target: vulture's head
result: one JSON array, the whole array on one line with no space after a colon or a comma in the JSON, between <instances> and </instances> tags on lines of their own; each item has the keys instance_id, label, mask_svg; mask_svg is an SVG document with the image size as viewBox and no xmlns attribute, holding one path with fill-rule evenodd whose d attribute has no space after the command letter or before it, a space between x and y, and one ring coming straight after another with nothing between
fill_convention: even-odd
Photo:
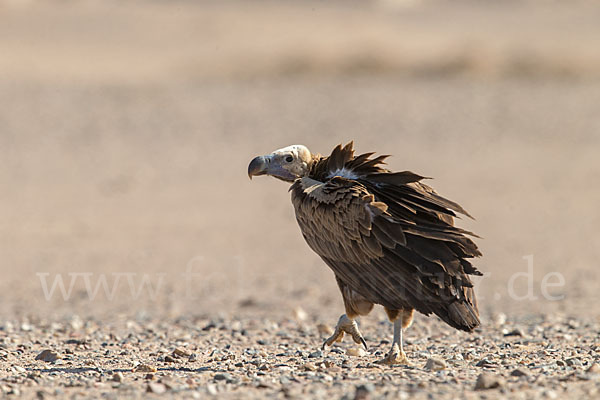
<instances>
[{"instance_id":1,"label":"vulture's head","mask_svg":"<svg viewBox=\"0 0 600 400\"><path fill-rule=\"evenodd\" d=\"M265 175L269 175L287 182L292 182L296 179L304 176L309 173L313 158L308 148L302 145L293 145L275 151L270 154L256 157L250 162L248 169L248 175L251 180L253 176Z\"/></svg>"}]
</instances>

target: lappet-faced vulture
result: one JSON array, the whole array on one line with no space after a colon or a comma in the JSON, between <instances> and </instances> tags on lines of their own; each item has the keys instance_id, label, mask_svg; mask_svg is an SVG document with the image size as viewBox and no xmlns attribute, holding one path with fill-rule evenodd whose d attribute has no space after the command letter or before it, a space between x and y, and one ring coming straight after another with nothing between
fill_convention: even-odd
<instances>
[{"instance_id":1,"label":"lappet-faced vulture","mask_svg":"<svg viewBox=\"0 0 600 400\"><path fill-rule=\"evenodd\" d=\"M480 324L476 300L470 275L482 275L468 260L481 254L474 242L468 237L474 234L454 226L453 219L457 213L470 216L461 206L439 195L430 187L422 183L423 177L411 172L392 172L383 167L385 155L374 157L372 152L355 156L352 142L344 146L338 145L328 157L313 154L303 145L293 145L253 159L248 168L248 176L269 175L292 184L290 190L297 221L307 243L333 271L342 294L346 313L341 316L332 336L325 340L324 347L342 339L345 332L357 343L367 346L355 321L356 317L368 314L376 303L382 305L394 327L392 347L387 356L379 362L388 364L409 363L402 347L402 333L412 322L414 309L426 315L434 314L456 329L471 331Z\"/></svg>"}]
</instances>

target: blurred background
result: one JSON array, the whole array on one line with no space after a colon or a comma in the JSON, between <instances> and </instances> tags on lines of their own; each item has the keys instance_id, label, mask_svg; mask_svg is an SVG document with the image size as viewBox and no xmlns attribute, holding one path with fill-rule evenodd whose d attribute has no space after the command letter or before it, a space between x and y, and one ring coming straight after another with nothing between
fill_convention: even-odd
<instances>
[{"instance_id":1,"label":"blurred background","mask_svg":"<svg viewBox=\"0 0 600 400\"><path fill-rule=\"evenodd\" d=\"M490 2L421 0L321 1L99 1L1 0L0 5L0 235L0 311L3 318L81 316L149 315L159 317L233 314L288 314L299 305L307 314L332 321L344 310L332 273L305 244L295 221L287 185L271 178L247 180L247 165L253 157L297 142L325 155L337 144L354 140L356 150L392 154L389 167L435 177L430 183L443 195L460 203L477 219L458 222L484 238L478 242L485 256L476 263L487 276L477 284L483 320L498 312L526 314L540 312L598 316L600 165L600 7L597 2L525 1Z\"/></svg>"}]
</instances>

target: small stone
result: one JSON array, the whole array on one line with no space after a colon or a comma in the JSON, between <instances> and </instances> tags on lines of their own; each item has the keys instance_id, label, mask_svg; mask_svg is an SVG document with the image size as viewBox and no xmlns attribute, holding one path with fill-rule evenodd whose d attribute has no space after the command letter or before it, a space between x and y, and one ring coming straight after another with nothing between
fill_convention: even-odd
<instances>
[{"instance_id":1,"label":"small stone","mask_svg":"<svg viewBox=\"0 0 600 400\"><path fill-rule=\"evenodd\" d=\"M14 369L16 372L21 373L22 373L26 372L26 369L20 366L15 366Z\"/></svg>"},{"instance_id":2,"label":"small stone","mask_svg":"<svg viewBox=\"0 0 600 400\"><path fill-rule=\"evenodd\" d=\"M216 396L218 393L217 386L213 384L208 384L206 388L208 394L212 396Z\"/></svg>"},{"instance_id":3,"label":"small stone","mask_svg":"<svg viewBox=\"0 0 600 400\"><path fill-rule=\"evenodd\" d=\"M283 375L279 377L279 380L280 384L285 386L290 384L290 379Z\"/></svg>"},{"instance_id":4,"label":"small stone","mask_svg":"<svg viewBox=\"0 0 600 400\"><path fill-rule=\"evenodd\" d=\"M146 364L141 364L139 365L133 369L133 372L140 372L153 373L157 372L157 369L154 367L150 366Z\"/></svg>"},{"instance_id":5,"label":"small stone","mask_svg":"<svg viewBox=\"0 0 600 400\"><path fill-rule=\"evenodd\" d=\"M303 321L307 319L308 316L306 312L300 307L296 307L294 310L294 315L295 319L299 321Z\"/></svg>"},{"instance_id":6,"label":"small stone","mask_svg":"<svg viewBox=\"0 0 600 400\"><path fill-rule=\"evenodd\" d=\"M21 326L21 330L24 331L28 332L33 330L33 326L30 324L26 322L23 322Z\"/></svg>"},{"instance_id":7,"label":"small stone","mask_svg":"<svg viewBox=\"0 0 600 400\"><path fill-rule=\"evenodd\" d=\"M426 370L431 371L438 371L446 369L446 364L444 360L433 358L429 358L426 363L425 368Z\"/></svg>"},{"instance_id":8,"label":"small stone","mask_svg":"<svg viewBox=\"0 0 600 400\"><path fill-rule=\"evenodd\" d=\"M317 329L320 335L327 336L331 336L333 332L332 328L325 324L321 323L317 325Z\"/></svg>"},{"instance_id":9,"label":"small stone","mask_svg":"<svg viewBox=\"0 0 600 400\"><path fill-rule=\"evenodd\" d=\"M61 358L61 356L56 352L52 350L44 350L36 356L35 360L39 360L47 362L54 362Z\"/></svg>"},{"instance_id":10,"label":"small stone","mask_svg":"<svg viewBox=\"0 0 600 400\"><path fill-rule=\"evenodd\" d=\"M115 382L119 382L119 383L123 381L124 379L124 377L122 373L121 372L117 372L113 374L112 379Z\"/></svg>"},{"instance_id":11,"label":"small stone","mask_svg":"<svg viewBox=\"0 0 600 400\"><path fill-rule=\"evenodd\" d=\"M477 367L488 368L495 368L497 367L497 363L490 361L486 358L484 358L475 364Z\"/></svg>"},{"instance_id":12,"label":"small stone","mask_svg":"<svg viewBox=\"0 0 600 400\"><path fill-rule=\"evenodd\" d=\"M484 390L498 388L502 387L504 383L502 377L486 372L482 372L478 377L475 386L475 390Z\"/></svg>"},{"instance_id":13,"label":"small stone","mask_svg":"<svg viewBox=\"0 0 600 400\"><path fill-rule=\"evenodd\" d=\"M591 365L586 371L588 373L596 374L600 374L600 366L597 364L595 363Z\"/></svg>"},{"instance_id":14,"label":"small stone","mask_svg":"<svg viewBox=\"0 0 600 400\"><path fill-rule=\"evenodd\" d=\"M365 384L357 386L356 389L354 400L365 400L369 398L370 394L372 394L375 390L375 389L374 385L369 383L370 384Z\"/></svg>"},{"instance_id":15,"label":"small stone","mask_svg":"<svg viewBox=\"0 0 600 400\"><path fill-rule=\"evenodd\" d=\"M496 325L504 325L506 322L507 318L506 314L502 313L496 313L493 318Z\"/></svg>"},{"instance_id":16,"label":"small stone","mask_svg":"<svg viewBox=\"0 0 600 400\"><path fill-rule=\"evenodd\" d=\"M336 365L333 366L328 368L328 371L331 373L338 373L342 371L342 368Z\"/></svg>"},{"instance_id":17,"label":"small stone","mask_svg":"<svg viewBox=\"0 0 600 400\"><path fill-rule=\"evenodd\" d=\"M180 361L175 358L169 355L168 355L164 357L164 362L174 363L178 363Z\"/></svg>"},{"instance_id":18,"label":"small stone","mask_svg":"<svg viewBox=\"0 0 600 400\"><path fill-rule=\"evenodd\" d=\"M149 373L145 375L144 379L147 380L152 380L154 379L154 375L153 373Z\"/></svg>"},{"instance_id":19,"label":"small stone","mask_svg":"<svg viewBox=\"0 0 600 400\"><path fill-rule=\"evenodd\" d=\"M240 301L238 304L239 307L243 308L256 306L259 303L253 298L249 297Z\"/></svg>"},{"instance_id":20,"label":"small stone","mask_svg":"<svg viewBox=\"0 0 600 400\"><path fill-rule=\"evenodd\" d=\"M190 357L192 354L182 349L178 348L177 348L172 352L173 356L180 357Z\"/></svg>"},{"instance_id":21,"label":"small stone","mask_svg":"<svg viewBox=\"0 0 600 400\"><path fill-rule=\"evenodd\" d=\"M351 347L346 350L346 354L350 356L361 357L367 355L367 353L363 348L359 347Z\"/></svg>"},{"instance_id":22,"label":"small stone","mask_svg":"<svg viewBox=\"0 0 600 400\"><path fill-rule=\"evenodd\" d=\"M319 358L323 357L323 352L320 350L318 350L309 354L309 358Z\"/></svg>"},{"instance_id":23,"label":"small stone","mask_svg":"<svg viewBox=\"0 0 600 400\"><path fill-rule=\"evenodd\" d=\"M204 331L210 331L212 329L216 328L217 325L213 322L212 321L210 322L201 329Z\"/></svg>"},{"instance_id":24,"label":"small stone","mask_svg":"<svg viewBox=\"0 0 600 400\"><path fill-rule=\"evenodd\" d=\"M218 373L217 375L216 373L213 379L216 381L223 381L223 380L227 381L231 381L232 379L232 378L231 374L227 373Z\"/></svg>"},{"instance_id":25,"label":"small stone","mask_svg":"<svg viewBox=\"0 0 600 400\"><path fill-rule=\"evenodd\" d=\"M151 393L158 394L162 394L166 392L167 391L167 387L163 384L162 383L150 382L147 387L146 392Z\"/></svg>"},{"instance_id":26,"label":"small stone","mask_svg":"<svg viewBox=\"0 0 600 400\"><path fill-rule=\"evenodd\" d=\"M578 367L582 367L583 364L582 363L580 359L576 357L572 357L565 360L565 364L566 362L567 366Z\"/></svg>"},{"instance_id":27,"label":"small stone","mask_svg":"<svg viewBox=\"0 0 600 400\"><path fill-rule=\"evenodd\" d=\"M41 376L41 374L39 372L36 371L32 372L27 375L27 379L30 379L36 382L36 384Z\"/></svg>"},{"instance_id":28,"label":"small stone","mask_svg":"<svg viewBox=\"0 0 600 400\"><path fill-rule=\"evenodd\" d=\"M570 320L567 322L567 326L571 329L575 329L579 328L580 325L578 321L574 320Z\"/></svg>"},{"instance_id":29,"label":"small stone","mask_svg":"<svg viewBox=\"0 0 600 400\"><path fill-rule=\"evenodd\" d=\"M311 363L307 363L301 366L304 371L316 371L316 367L312 364Z\"/></svg>"},{"instance_id":30,"label":"small stone","mask_svg":"<svg viewBox=\"0 0 600 400\"><path fill-rule=\"evenodd\" d=\"M519 329L520 328L516 328L512 330L503 329L503 334L505 337L514 336L522 337L525 336L523 330Z\"/></svg>"},{"instance_id":31,"label":"small stone","mask_svg":"<svg viewBox=\"0 0 600 400\"><path fill-rule=\"evenodd\" d=\"M70 324L71 328L74 330L80 330L84 325L84 324L80 317L76 315L71 319Z\"/></svg>"},{"instance_id":32,"label":"small stone","mask_svg":"<svg viewBox=\"0 0 600 400\"><path fill-rule=\"evenodd\" d=\"M511 376L519 377L528 376L529 376L529 372L526 370L519 368L517 368L511 372Z\"/></svg>"},{"instance_id":33,"label":"small stone","mask_svg":"<svg viewBox=\"0 0 600 400\"><path fill-rule=\"evenodd\" d=\"M188 359L189 362L193 362L197 361L197 357L198 358L196 354L194 353L190 355Z\"/></svg>"}]
</instances>

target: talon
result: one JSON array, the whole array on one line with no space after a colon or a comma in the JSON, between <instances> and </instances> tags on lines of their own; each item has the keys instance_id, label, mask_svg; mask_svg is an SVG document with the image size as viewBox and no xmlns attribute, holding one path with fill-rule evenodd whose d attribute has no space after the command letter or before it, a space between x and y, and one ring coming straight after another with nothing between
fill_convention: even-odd
<instances>
[{"instance_id":1,"label":"talon","mask_svg":"<svg viewBox=\"0 0 600 400\"><path fill-rule=\"evenodd\" d=\"M324 350L326 346L330 346L334 343L343 339L344 333L344 332L340 326L337 326L332 336L325 340L324 344L323 342L322 350Z\"/></svg>"},{"instance_id":2,"label":"talon","mask_svg":"<svg viewBox=\"0 0 600 400\"><path fill-rule=\"evenodd\" d=\"M334 332L332 336L327 339L323 344L322 349L324 350L326 346L331 346L334 342L343 340L344 333L348 333L353 339L357 344L362 344L366 351L368 348L366 342L361 334L355 321L350 319L344 313L340 318Z\"/></svg>"}]
</instances>

